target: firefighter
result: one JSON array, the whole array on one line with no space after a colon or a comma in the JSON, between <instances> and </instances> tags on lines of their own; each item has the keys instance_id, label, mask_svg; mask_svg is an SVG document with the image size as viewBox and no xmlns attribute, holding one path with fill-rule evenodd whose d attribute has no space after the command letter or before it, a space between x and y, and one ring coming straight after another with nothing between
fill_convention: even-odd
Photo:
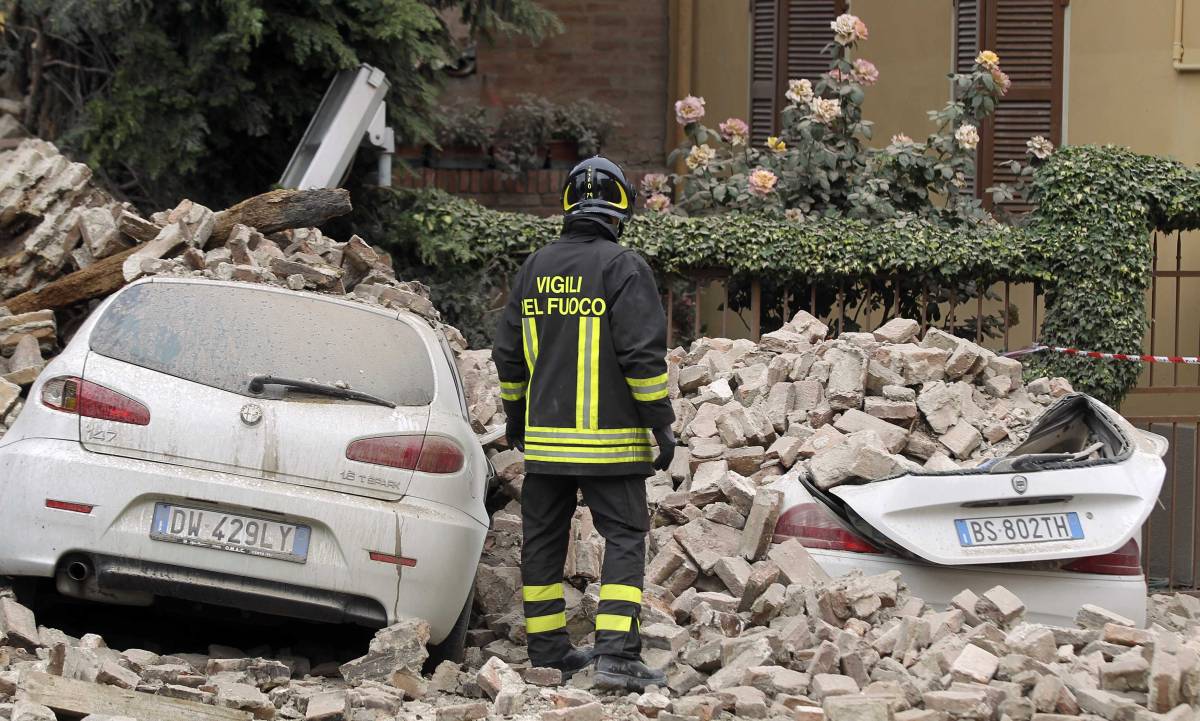
<instances>
[{"instance_id":1,"label":"firefighter","mask_svg":"<svg viewBox=\"0 0 1200 721\"><path fill-rule=\"evenodd\" d=\"M493 353L500 377L509 444L524 451L526 475L521 494L523 522L522 579L529 655L532 665L560 668L568 676L595 660L596 682L603 687L636 690L665 683L663 672L649 669L642 661L638 618L643 588L646 534L649 528L645 480L656 469L666 469L673 457L676 442L671 428L675 418L667 393L666 322L654 277L647 263L635 252L617 243L633 211L635 196L619 166L603 157L594 157L578 164L569 174L561 194L565 216L560 238L529 256L518 273L497 330ZM566 628L563 573L577 493L581 493L605 545L593 650L572 648Z\"/></svg>"}]
</instances>

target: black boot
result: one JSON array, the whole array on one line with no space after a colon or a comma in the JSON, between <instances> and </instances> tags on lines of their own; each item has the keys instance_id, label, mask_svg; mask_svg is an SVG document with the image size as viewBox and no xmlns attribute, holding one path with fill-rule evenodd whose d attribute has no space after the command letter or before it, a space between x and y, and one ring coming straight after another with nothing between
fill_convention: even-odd
<instances>
[{"instance_id":1,"label":"black boot","mask_svg":"<svg viewBox=\"0 0 1200 721\"><path fill-rule=\"evenodd\" d=\"M579 648L573 648L558 661L544 664L545 667L554 668L561 671L564 682L591 663L593 659L593 650L591 645Z\"/></svg>"},{"instance_id":2,"label":"black boot","mask_svg":"<svg viewBox=\"0 0 1200 721\"><path fill-rule=\"evenodd\" d=\"M666 685L666 676L662 671L650 669L642 661L604 655L597 656L595 680L597 686L604 689L644 692L647 687L652 686L662 687Z\"/></svg>"}]
</instances>

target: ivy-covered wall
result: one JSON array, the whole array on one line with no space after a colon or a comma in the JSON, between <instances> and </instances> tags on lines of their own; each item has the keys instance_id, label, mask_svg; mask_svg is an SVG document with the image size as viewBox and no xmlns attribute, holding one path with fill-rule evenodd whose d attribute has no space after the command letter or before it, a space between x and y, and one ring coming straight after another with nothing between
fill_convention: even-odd
<instances>
[{"instance_id":1,"label":"ivy-covered wall","mask_svg":"<svg viewBox=\"0 0 1200 721\"><path fill-rule=\"evenodd\" d=\"M633 219L621 242L640 251L660 274L721 267L743 277L768 275L783 281L841 283L895 275L919 276L930 281L1039 281L1047 294L1042 343L1118 352L1139 352L1147 322L1144 297L1151 275L1150 231L1200 228L1200 172L1168 159L1138 155L1117 147L1078 146L1061 148L1039 169L1034 182L1038 207L1023 226L989 225L953 229L912 218L876 224L844 219L822 219L798 223L738 213L694 217L642 214ZM371 237L391 242L393 250L427 267L481 284L511 275L529 252L556 238L560 220L493 211L441 192L380 191L356 224ZM1034 374L1065 375L1079 389L1116 404L1136 382L1140 367L1129 362L1082 359L1040 353L1025 359Z\"/></svg>"}]
</instances>

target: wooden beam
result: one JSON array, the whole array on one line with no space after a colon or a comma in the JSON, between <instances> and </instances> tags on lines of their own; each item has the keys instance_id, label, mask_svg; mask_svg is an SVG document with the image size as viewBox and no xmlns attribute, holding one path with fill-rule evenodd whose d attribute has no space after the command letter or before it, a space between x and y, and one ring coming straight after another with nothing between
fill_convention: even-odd
<instances>
[{"instance_id":1,"label":"wooden beam","mask_svg":"<svg viewBox=\"0 0 1200 721\"><path fill-rule=\"evenodd\" d=\"M68 306L78 302L104 296L117 290L125 283L122 271L123 261L143 246L139 245L100 260L87 267L64 276L37 289L22 293L0 303L15 314L44 309L55 309Z\"/></svg>"},{"instance_id":2,"label":"wooden beam","mask_svg":"<svg viewBox=\"0 0 1200 721\"><path fill-rule=\"evenodd\" d=\"M161 721L166 718L175 721L249 721L253 716L248 712L123 689L117 687L67 679L43 673L30 672L22 675L17 692L18 699L43 705L57 712L85 716L90 714L131 717L140 721Z\"/></svg>"},{"instance_id":3,"label":"wooden beam","mask_svg":"<svg viewBox=\"0 0 1200 721\"><path fill-rule=\"evenodd\" d=\"M342 188L330 189L323 188L303 190L279 189L250 198L216 214L216 226L206 246L222 246L228 238L232 226L239 223L256 229L264 235L284 229L317 226L332 218L349 213L352 209L349 192Z\"/></svg>"}]
</instances>

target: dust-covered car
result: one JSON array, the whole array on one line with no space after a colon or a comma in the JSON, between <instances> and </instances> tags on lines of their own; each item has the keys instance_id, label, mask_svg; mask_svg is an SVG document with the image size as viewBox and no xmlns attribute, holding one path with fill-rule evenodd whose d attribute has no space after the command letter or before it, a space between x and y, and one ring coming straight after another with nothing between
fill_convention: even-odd
<instances>
[{"instance_id":1,"label":"dust-covered car","mask_svg":"<svg viewBox=\"0 0 1200 721\"><path fill-rule=\"evenodd\" d=\"M490 466L472 430L452 353L442 334L415 315L333 297L250 284L161 277L133 283L102 303L34 383L26 406L0 446L0 575L55 578L58 591L71 596L127 604L150 604L156 596L168 596L316 620L383 626L402 616L427 619L443 657L461 654L474 577L488 524L484 501Z\"/></svg>"},{"instance_id":2,"label":"dust-covered car","mask_svg":"<svg viewBox=\"0 0 1200 721\"><path fill-rule=\"evenodd\" d=\"M776 529L776 539L798 538L830 574L836 576L858 568L868 575L899 569L911 591L928 602L943 607L964 588L979 594L1001 584L1025 602L1031 620L1071 625L1079 605L1093 602L1143 624L1146 618L1147 588L1136 538L1158 498L1165 473L1166 439L1135 428L1111 408L1084 394L1070 394L1055 402L1031 427L1025 440L1005 456L984 462L974 469L912 473L870 483L846 484L823 491L802 477L778 484L786 498Z\"/></svg>"}]
</instances>

